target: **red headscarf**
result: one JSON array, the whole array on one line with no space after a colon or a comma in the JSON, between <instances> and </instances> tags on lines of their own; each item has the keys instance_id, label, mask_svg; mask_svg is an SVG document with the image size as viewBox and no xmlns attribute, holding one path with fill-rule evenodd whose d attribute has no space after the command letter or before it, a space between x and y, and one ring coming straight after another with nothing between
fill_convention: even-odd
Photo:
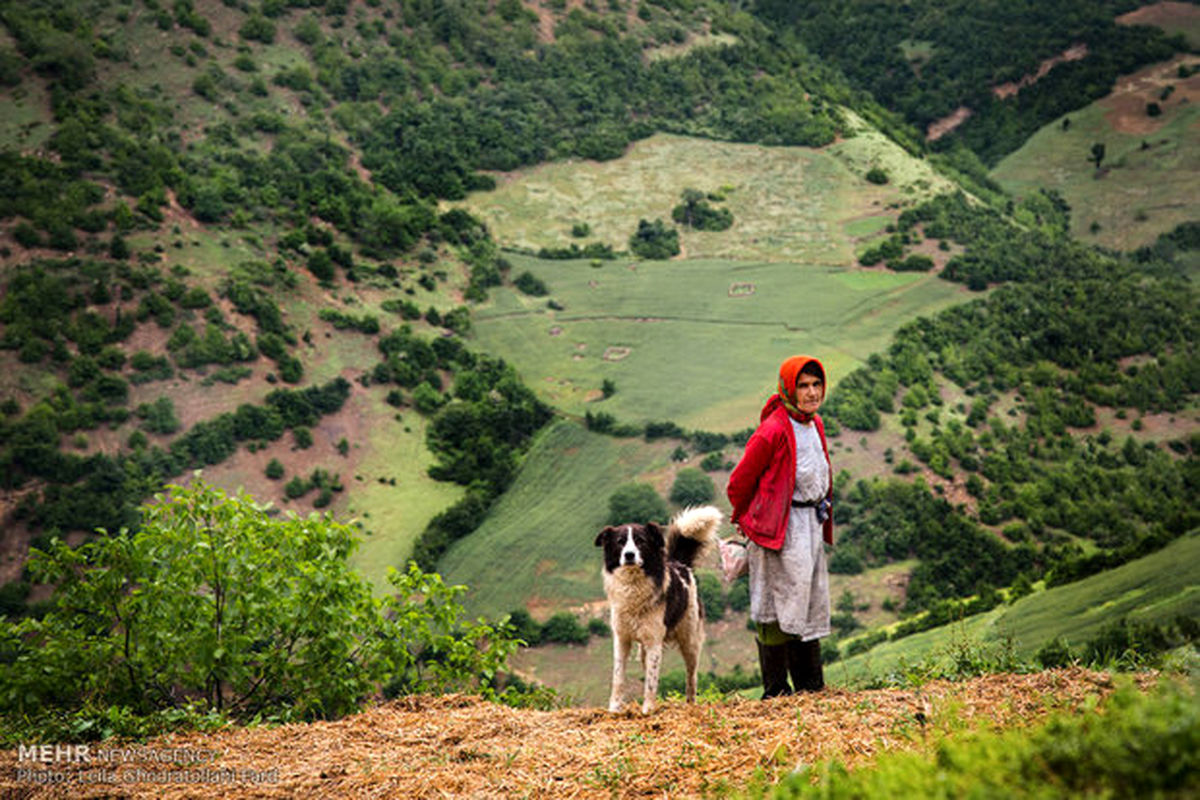
<instances>
[{"instance_id":1,"label":"red headscarf","mask_svg":"<svg viewBox=\"0 0 1200 800\"><path fill-rule=\"evenodd\" d=\"M785 360L780 368L778 392L782 402L789 415L798 421L804 423L811 422L812 414L807 414L799 409L796 396L796 383L801 372L809 363L813 364L820 372L822 383L822 400L824 399L826 387L825 371L820 361L808 355L796 355Z\"/></svg>"}]
</instances>

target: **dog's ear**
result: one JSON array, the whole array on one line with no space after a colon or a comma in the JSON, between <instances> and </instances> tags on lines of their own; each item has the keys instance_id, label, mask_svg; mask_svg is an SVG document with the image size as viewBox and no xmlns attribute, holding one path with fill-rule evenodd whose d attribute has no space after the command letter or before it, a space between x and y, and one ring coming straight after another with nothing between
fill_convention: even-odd
<instances>
[{"instance_id":1,"label":"dog's ear","mask_svg":"<svg viewBox=\"0 0 1200 800\"><path fill-rule=\"evenodd\" d=\"M607 526L600 531L594 542L595 546L600 547L604 545L606 538L617 530L614 526Z\"/></svg>"},{"instance_id":2,"label":"dog's ear","mask_svg":"<svg viewBox=\"0 0 1200 800\"><path fill-rule=\"evenodd\" d=\"M651 521L646 523L644 527L646 533L650 536L652 541L656 547L661 547L665 546L665 536L662 527L657 523Z\"/></svg>"}]
</instances>

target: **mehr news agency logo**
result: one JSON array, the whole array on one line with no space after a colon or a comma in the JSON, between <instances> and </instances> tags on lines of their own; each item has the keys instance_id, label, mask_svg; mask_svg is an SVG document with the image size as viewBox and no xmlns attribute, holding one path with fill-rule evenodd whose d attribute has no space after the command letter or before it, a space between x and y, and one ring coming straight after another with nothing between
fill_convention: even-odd
<instances>
[{"instance_id":1,"label":"mehr news agency logo","mask_svg":"<svg viewBox=\"0 0 1200 800\"><path fill-rule=\"evenodd\" d=\"M222 754L216 750L181 747L176 748L132 747L97 747L85 744L19 744L17 751L18 766L15 777L17 782L47 785L58 784L125 784L146 783L169 784L257 784L276 783L279 779L279 768L269 770L221 768L212 765Z\"/></svg>"}]
</instances>

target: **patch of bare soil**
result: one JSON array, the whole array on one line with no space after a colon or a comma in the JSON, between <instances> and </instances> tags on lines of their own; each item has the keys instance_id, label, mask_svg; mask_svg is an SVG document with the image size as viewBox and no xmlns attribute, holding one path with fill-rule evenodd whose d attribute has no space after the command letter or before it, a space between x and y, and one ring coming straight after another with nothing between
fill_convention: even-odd
<instances>
[{"instance_id":1,"label":"patch of bare soil","mask_svg":"<svg viewBox=\"0 0 1200 800\"><path fill-rule=\"evenodd\" d=\"M1076 44L1058 55L1043 61L1036 72L1025 76L1018 80L992 87L993 94L1001 99L1016 95L1023 88L1035 83L1047 74L1056 66L1061 63L1083 59L1088 55L1088 50L1085 44ZM928 141L934 141L952 131L968 119L973 112L967 106L961 106L953 112L940 120L934 122L928 127L926 137Z\"/></svg>"},{"instance_id":2,"label":"patch of bare soil","mask_svg":"<svg viewBox=\"0 0 1200 800\"><path fill-rule=\"evenodd\" d=\"M344 370L342 376L351 382L352 390L344 406L336 413L324 416L311 431L314 444L304 449L296 449L291 431L253 453L243 445L229 458L219 464L205 468L203 477L206 482L220 486L231 492L241 488L260 502L272 502L276 508L303 516L314 511L313 502L317 495L316 490L294 500L287 498L283 488L292 477L308 478L314 470L319 468L339 477L342 485L349 491L355 483L356 470L363 457L362 444L370 441L370 424L376 420L369 414L365 394L357 391L352 370ZM278 459L288 469L285 477L276 481L265 476L266 467L272 459ZM343 437L350 446L345 456L336 447Z\"/></svg>"},{"instance_id":3,"label":"patch of bare soil","mask_svg":"<svg viewBox=\"0 0 1200 800\"><path fill-rule=\"evenodd\" d=\"M550 43L555 41L556 14L553 10L537 0L525 0L525 6L536 14L538 18L538 35L539 41ZM566 0L565 6L560 13L563 18L575 9L584 7L584 0Z\"/></svg>"},{"instance_id":4,"label":"patch of bare soil","mask_svg":"<svg viewBox=\"0 0 1200 800\"><path fill-rule=\"evenodd\" d=\"M868 764L881 752L924 748L927 734L932 746L946 729L1024 727L1044 717L1051 709L1075 710L1110 693L1113 684L1108 674L1072 669L1025 675L991 675L960 683L932 682L916 689L859 691L833 690L767 701L736 699L718 703L667 702L644 718L631 703L623 713L610 714L596 707L549 711L519 710L462 695L404 697L339 721L171 735L150 742L135 759L124 763L19 763L16 750L0 754L0 790L6 797L255 798L303 797L376 798L512 797L559 798L696 797L723 785L742 788L757 770L776 781L794 769L836 756L852 769ZM105 783L42 785L22 769L44 770L68 781L95 773L100 765L110 774ZM196 757L193 763L172 763L178 754ZM94 752L119 747L94 745Z\"/></svg>"},{"instance_id":5,"label":"patch of bare soil","mask_svg":"<svg viewBox=\"0 0 1200 800\"><path fill-rule=\"evenodd\" d=\"M1118 80L1111 94L1099 103L1105 110L1105 118L1116 132L1134 135L1149 135L1159 130L1169 118L1170 109L1200 101L1200 72L1180 80L1178 73L1179 65L1186 64L1192 66L1200 63L1200 58L1194 55L1180 55L1170 61L1150 66ZM1147 105L1152 102L1157 103L1164 113L1153 117L1147 114ZM1163 95L1167 87L1172 87L1165 99Z\"/></svg>"},{"instance_id":6,"label":"patch of bare soil","mask_svg":"<svg viewBox=\"0 0 1200 800\"><path fill-rule=\"evenodd\" d=\"M1200 27L1200 7L1193 3L1168 1L1151 4L1116 18L1117 24L1132 25L1148 25L1162 28L1169 33L1181 28Z\"/></svg>"},{"instance_id":7,"label":"patch of bare soil","mask_svg":"<svg viewBox=\"0 0 1200 800\"><path fill-rule=\"evenodd\" d=\"M935 141L955 129L969 118L973 112L967 106L961 106L949 115L929 125L926 136L928 141Z\"/></svg>"},{"instance_id":8,"label":"patch of bare soil","mask_svg":"<svg viewBox=\"0 0 1200 800\"><path fill-rule=\"evenodd\" d=\"M1023 77L1018 81L1009 82L993 87L992 92L998 99L1004 99L1018 94L1020 90L1035 83L1051 71L1057 64L1073 61L1081 60L1089 54L1086 44L1081 43L1072 46L1058 55L1043 61L1036 72Z\"/></svg>"}]
</instances>

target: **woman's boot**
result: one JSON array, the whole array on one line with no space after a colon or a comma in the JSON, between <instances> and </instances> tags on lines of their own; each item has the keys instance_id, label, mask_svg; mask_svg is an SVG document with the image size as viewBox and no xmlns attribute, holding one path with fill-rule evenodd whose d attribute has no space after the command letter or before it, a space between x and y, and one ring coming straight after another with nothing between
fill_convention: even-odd
<instances>
[{"instance_id":1,"label":"woman's boot","mask_svg":"<svg viewBox=\"0 0 1200 800\"><path fill-rule=\"evenodd\" d=\"M804 641L795 638L786 644L787 665L791 678L792 684L797 692L803 691L814 692L824 689L823 670L821 655L820 640Z\"/></svg>"},{"instance_id":2,"label":"woman's boot","mask_svg":"<svg viewBox=\"0 0 1200 800\"><path fill-rule=\"evenodd\" d=\"M758 650L758 655L763 685L762 699L791 694L791 689L788 683L788 644L766 645L756 639Z\"/></svg>"}]
</instances>

